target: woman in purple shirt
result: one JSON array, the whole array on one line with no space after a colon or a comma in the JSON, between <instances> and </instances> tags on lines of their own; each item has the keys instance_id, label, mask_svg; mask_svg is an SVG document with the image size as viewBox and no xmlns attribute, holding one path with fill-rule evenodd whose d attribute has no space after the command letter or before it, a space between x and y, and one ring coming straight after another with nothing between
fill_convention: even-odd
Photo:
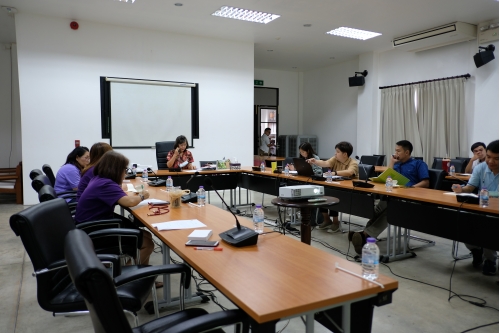
<instances>
[{"instance_id":1,"label":"woman in purple shirt","mask_svg":"<svg viewBox=\"0 0 500 333\"><path fill-rule=\"evenodd\" d=\"M94 176L93 171L95 166L106 152L112 150L112 147L106 143L100 142L93 145L90 150L90 162L81 172L81 178L78 187L76 199L78 201L90 181Z\"/></svg>"},{"instance_id":2,"label":"woman in purple shirt","mask_svg":"<svg viewBox=\"0 0 500 333\"><path fill-rule=\"evenodd\" d=\"M72 152L68 154L65 164L60 168L57 174L54 187L55 192L58 193L76 191L80 180L80 173L83 168L89 164L89 152L88 148L79 146L75 148Z\"/></svg>"},{"instance_id":3,"label":"woman in purple shirt","mask_svg":"<svg viewBox=\"0 0 500 333\"><path fill-rule=\"evenodd\" d=\"M137 205L143 200L149 198L149 194L146 190L141 194L124 192L121 186L129 161L126 157L119 153L114 151L107 151L94 167L93 172L94 176L90 181L78 201L75 217L76 224L90 221L113 218L118 218L122 220L122 227L133 229L139 229L131 221L124 217L114 213L114 209L117 204L124 207L132 207ZM145 265L149 264L149 258L154 248L151 234L141 229L142 237L140 241L140 258L139 263Z\"/></svg>"}]
</instances>

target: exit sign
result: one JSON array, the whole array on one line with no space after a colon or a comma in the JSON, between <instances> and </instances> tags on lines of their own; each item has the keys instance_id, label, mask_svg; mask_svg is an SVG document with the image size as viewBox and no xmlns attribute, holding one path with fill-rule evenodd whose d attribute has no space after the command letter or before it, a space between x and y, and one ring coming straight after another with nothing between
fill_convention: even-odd
<instances>
[{"instance_id":1,"label":"exit sign","mask_svg":"<svg viewBox=\"0 0 500 333\"><path fill-rule=\"evenodd\" d=\"M262 80L254 80L254 86L262 86L264 85L264 81Z\"/></svg>"}]
</instances>

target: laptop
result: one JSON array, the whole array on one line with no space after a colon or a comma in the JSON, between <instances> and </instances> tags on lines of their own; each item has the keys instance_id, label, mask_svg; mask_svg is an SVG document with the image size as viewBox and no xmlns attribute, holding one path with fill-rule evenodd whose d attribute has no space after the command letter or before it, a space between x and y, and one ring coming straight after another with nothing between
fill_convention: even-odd
<instances>
[{"instance_id":1,"label":"laptop","mask_svg":"<svg viewBox=\"0 0 500 333\"><path fill-rule=\"evenodd\" d=\"M308 163L307 163L305 159L299 158L293 158L294 167L297 172L297 174L303 176L310 177L314 180L325 180L325 178L324 177L315 175L313 171L312 166Z\"/></svg>"}]
</instances>

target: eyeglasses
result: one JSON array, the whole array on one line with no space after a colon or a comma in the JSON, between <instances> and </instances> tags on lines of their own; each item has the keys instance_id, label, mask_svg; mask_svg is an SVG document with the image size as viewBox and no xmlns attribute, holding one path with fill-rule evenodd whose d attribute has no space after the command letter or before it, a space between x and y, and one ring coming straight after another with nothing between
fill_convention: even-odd
<instances>
[{"instance_id":1,"label":"eyeglasses","mask_svg":"<svg viewBox=\"0 0 500 333\"><path fill-rule=\"evenodd\" d=\"M148 208L151 212L146 215L149 216L162 215L168 213L169 211L168 205L156 205L152 203L148 203Z\"/></svg>"}]
</instances>

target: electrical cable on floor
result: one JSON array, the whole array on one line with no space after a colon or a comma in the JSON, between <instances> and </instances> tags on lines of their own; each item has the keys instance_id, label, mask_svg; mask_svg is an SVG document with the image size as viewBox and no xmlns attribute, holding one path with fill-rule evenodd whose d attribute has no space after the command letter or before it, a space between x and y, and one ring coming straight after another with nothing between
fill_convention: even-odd
<instances>
[{"instance_id":1,"label":"electrical cable on floor","mask_svg":"<svg viewBox=\"0 0 500 333\"><path fill-rule=\"evenodd\" d=\"M479 326L460 332L463 333L470 332L477 329L485 327L490 326L497 324L499 324L498 320L497 322L495 322Z\"/></svg>"},{"instance_id":2,"label":"electrical cable on floor","mask_svg":"<svg viewBox=\"0 0 500 333\"><path fill-rule=\"evenodd\" d=\"M282 333L288 325L290 322L290 318L288 321L282 329L277 332L278 333Z\"/></svg>"},{"instance_id":3,"label":"electrical cable on floor","mask_svg":"<svg viewBox=\"0 0 500 333\"><path fill-rule=\"evenodd\" d=\"M213 293L218 290L217 289L213 287L209 282L198 273L197 272L198 276L199 277L195 276L195 272L196 271L192 270L192 278L195 282L197 292L201 293L206 296L210 298L214 304L218 305L223 311L227 311L228 309L218 302L217 296ZM206 289L202 289L201 285L207 285L212 287L213 289L208 290Z\"/></svg>"}]
</instances>

